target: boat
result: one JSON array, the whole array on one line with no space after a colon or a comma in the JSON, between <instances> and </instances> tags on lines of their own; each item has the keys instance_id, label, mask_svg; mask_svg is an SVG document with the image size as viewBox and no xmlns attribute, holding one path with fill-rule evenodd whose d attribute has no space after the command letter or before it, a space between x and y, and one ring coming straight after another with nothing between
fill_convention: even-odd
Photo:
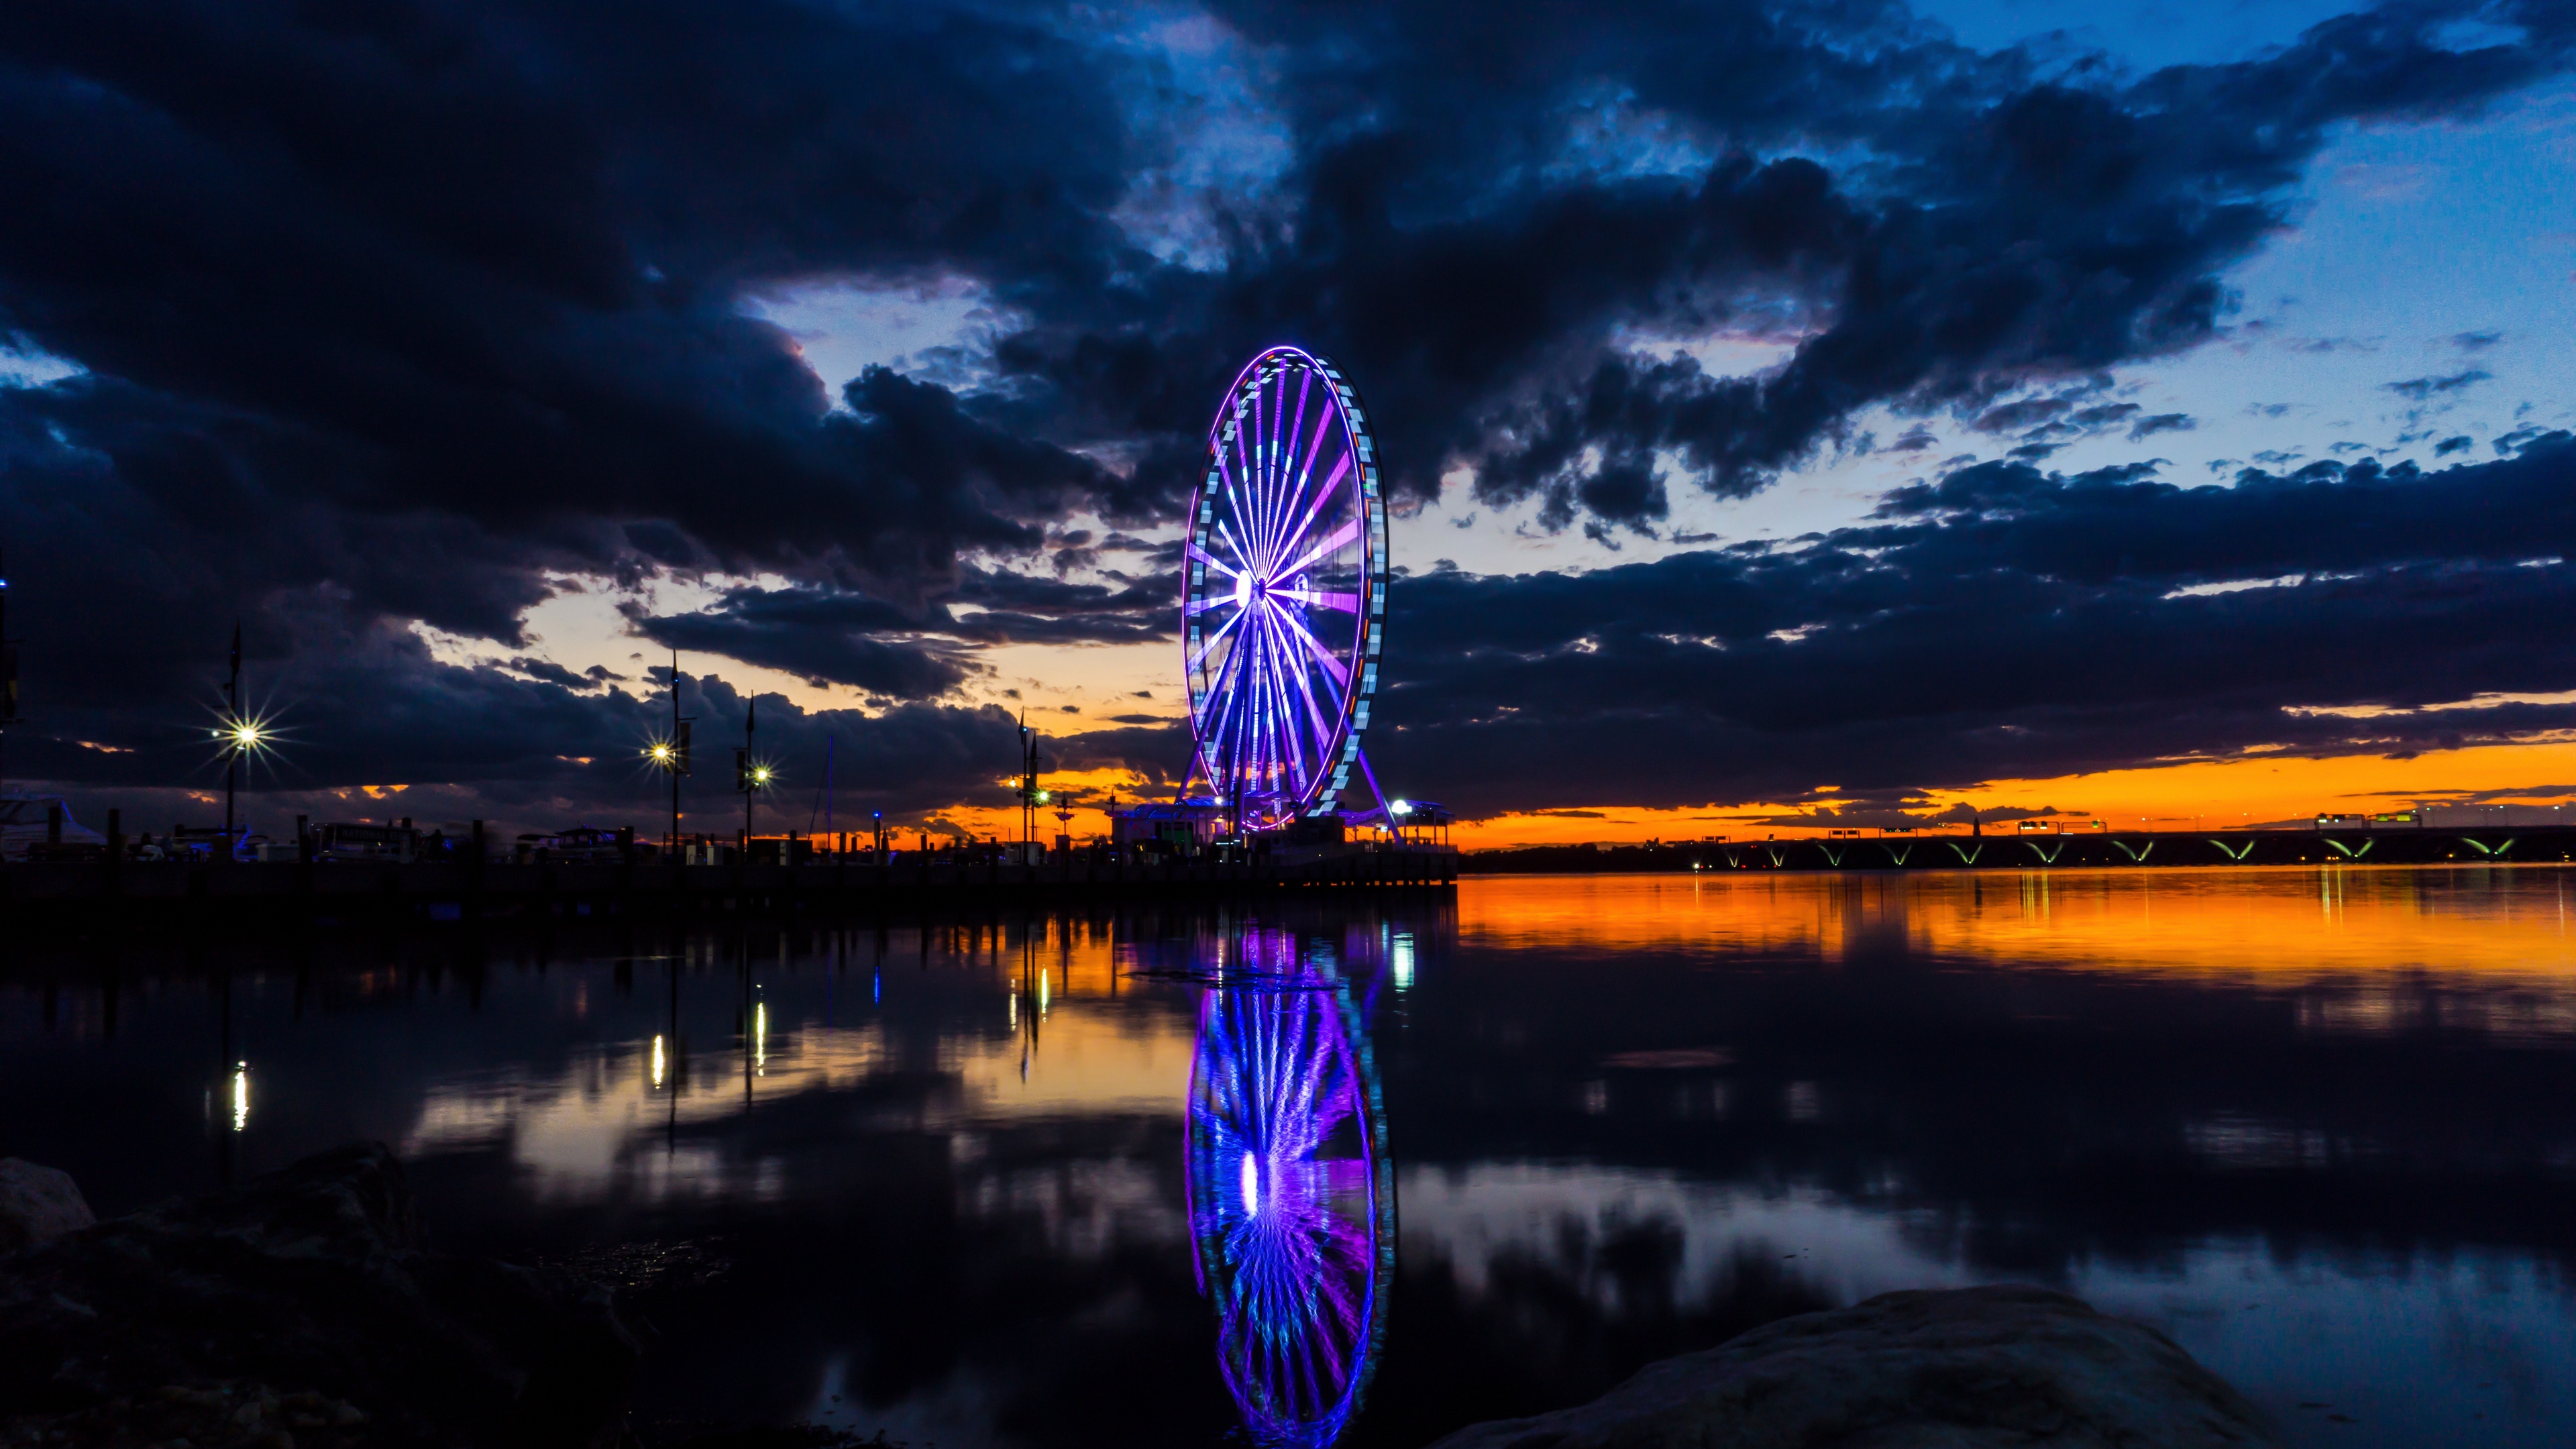
<instances>
[{"instance_id":1,"label":"boat","mask_svg":"<svg viewBox=\"0 0 2576 1449\"><path fill-rule=\"evenodd\" d=\"M66 799L58 795L0 795L0 858L15 860L41 858L57 849L70 853L97 855L104 852L105 836L76 823ZM60 822L58 835L51 821L58 808Z\"/></svg>"}]
</instances>

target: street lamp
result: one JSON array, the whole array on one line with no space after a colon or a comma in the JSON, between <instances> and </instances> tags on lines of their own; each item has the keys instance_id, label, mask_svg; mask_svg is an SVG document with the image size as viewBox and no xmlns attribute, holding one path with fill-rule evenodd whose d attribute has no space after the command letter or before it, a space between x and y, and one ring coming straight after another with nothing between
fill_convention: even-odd
<instances>
[{"instance_id":1,"label":"street lamp","mask_svg":"<svg viewBox=\"0 0 2576 1449\"><path fill-rule=\"evenodd\" d=\"M241 766L245 758L267 754L282 736L265 718L244 713L235 702L218 713L216 727L209 732L215 748L225 765L225 858L236 858L244 828L237 824L236 797ZM238 683L229 686L228 693L238 697Z\"/></svg>"}]
</instances>

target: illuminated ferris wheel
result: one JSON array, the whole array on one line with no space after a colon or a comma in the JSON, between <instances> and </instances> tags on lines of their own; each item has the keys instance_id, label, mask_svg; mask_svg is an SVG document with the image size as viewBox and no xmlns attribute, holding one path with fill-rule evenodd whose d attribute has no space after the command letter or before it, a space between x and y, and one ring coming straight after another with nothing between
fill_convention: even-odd
<instances>
[{"instance_id":1,"label":"illuminated ferris wheel","mask_svg":"<svg viewBox=\"0 0 2576 1449\"><path fill-rule=\"evenodd\" d=\"M1386 517L1374 444L1355 390L1328 361L1293 347L1273 347L1256 357L1235 381L1212 426L1207 470L1192 499L1186 547L1182 628L1197 770L1245 828L1262 829L1333 809L1356 763L1378 681L1387 576Z\"/></svg>"}]
</instances>

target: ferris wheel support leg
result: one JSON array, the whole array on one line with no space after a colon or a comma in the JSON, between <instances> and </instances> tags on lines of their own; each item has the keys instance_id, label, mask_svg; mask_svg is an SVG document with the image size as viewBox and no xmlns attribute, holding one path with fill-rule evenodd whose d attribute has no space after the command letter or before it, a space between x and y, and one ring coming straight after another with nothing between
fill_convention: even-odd
<instances>
[{"instance_id":1,"label":"ferris wheel support leg","mask_svg":"<svg viewBox=\"0 0 2576 1449\"><path fill-rule=\"evenodd\" d=\"M1376 800L1379 812L1390 830L1394 828L1395 821L1386 796L1375 777L1364 748L1357 751L1357 757L1363 774Z\"/></svg>"}]
</instances>

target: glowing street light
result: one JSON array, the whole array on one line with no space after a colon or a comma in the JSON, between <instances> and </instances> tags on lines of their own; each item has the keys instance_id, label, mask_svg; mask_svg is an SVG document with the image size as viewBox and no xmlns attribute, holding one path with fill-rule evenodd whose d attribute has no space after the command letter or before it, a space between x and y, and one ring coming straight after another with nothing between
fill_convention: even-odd
<instances>
[{"instance_id":1,"label":"glowing street light","mask_svg":"<svg viewBox=\"0 0 2576 1449\"><path fill-rule=\"evenodd\" d=\"M244 759L255 761L272 753L285 736L269 716L250 713L239 702L238 647L236 643L233 679L227 684L225 705L216 711L214 727L208 732L216 754L225 766L225 858L236 858L246 827L239 826L235 800Z\"/></svg>"}]
</instances>

